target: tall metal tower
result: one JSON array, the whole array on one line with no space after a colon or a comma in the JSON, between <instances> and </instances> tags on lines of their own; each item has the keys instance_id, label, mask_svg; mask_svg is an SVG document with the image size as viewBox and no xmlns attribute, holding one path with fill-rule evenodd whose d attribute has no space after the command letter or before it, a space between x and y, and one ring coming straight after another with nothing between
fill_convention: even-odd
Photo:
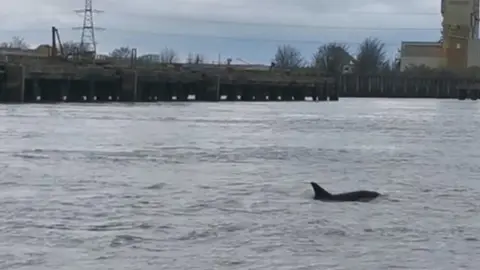
<instances>
[{"instance_id":1,"label":"tall metal tower","mask_svg":"<svg viewBox=\"0 0 480 270\"><path fill-rule=\"evenodd\" d=\"M85 0L84 9L79 10L75 10L76 13L83 14L83 26L73 28L76 30L82 30L81 36L80 47L81 51L83 52L96 54L96 49L95 30L104 30L104 28L95 27L93 13L101 13L104 11L96 10L92 8L92 0Z\"/></svg>"}]
</instances>

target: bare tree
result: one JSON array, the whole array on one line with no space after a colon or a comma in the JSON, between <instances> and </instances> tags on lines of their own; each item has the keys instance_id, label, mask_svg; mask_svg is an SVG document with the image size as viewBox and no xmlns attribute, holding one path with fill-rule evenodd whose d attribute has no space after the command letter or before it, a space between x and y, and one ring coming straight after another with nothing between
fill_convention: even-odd
<instances>
[{"instance_id":1,"label":"bare tree","mask_svg":"<svg viewBox=\"0 0 480 270\"><path fill-rule=\"evenodd\" d=\"M172 49L166 48L160 52L160 62L163 63L171 64L176 62L178 60L178 56L176 52Z\"/></svg>"},{"instance_id":2,"label":"bare tree","mask_svg":"<svg viewBox=\"0 0 480 270\"><path fill-rule=\"evenodd\" d=\"M11 48L20 49L24 50L29 49L30 46L25 42L23 38L18 36L14 36L10 42L4 42L0 43L0 47L5 48Z\"/></svg>"},{"instance_id":3,"label":"bare tree","mask_svg":"<svg viewBox=\"0 0 480 270\"><path fill-rule=\"evenodd\" d=\"M303 67L304 65L304 60L299 50L290 45L282 45L277 48L277 52L276 52L274 60L275 62L275 66L281 68L296 68Z\"/></svg>"},{"instance_id":4,"label":"bare tree","mask_svg":"<svg viewBox=\"0 0 480 270\"><path fill-rule=\"evenodd\" d=\"M123 59L128 58L130 58L132 54L132 50L128 47L121 47L113 50L110 54L111 57Z\"/></svg>"},{"instance_id":5,"label":"bare tree","mask_svg":"<svg viewBox=\"0 0 480 270\"><path fill-rule=\"evenodd\" d=\"M338 43L329 43L319 47L316 52L313 56L312 66L324 72L331 74L341 74L344 66L349 64L354 58L348 53L348 48L346 45Z\"/></svg>"},{"instance_id":6,"label":"bare tree","mask_svg":"<svg viewBox=\"0 0 480 270\"><path fill-rule=\"evenodd\" d=\"M65 41L67 42L62 43L63 53L66 55L72 55L80 52L81 51L80 44L79 42L69 41Z\"/></svg>"},{"instance_id":7,"label":"bare tree","mask_svg":"<svg viewBox=\"0 0 480 270\"><path fill-rule=\"evenodd\" d=\"M386 59L385 44L378 39L369 37L363 41L360 45L359 49L355 63L355 72L362 75L375 74L383 70L385 66Z\"/></svg>"},{"instance_id":8,"label":"bare tree","mask_svg":"<svg viewBox=\"0 0 480 270\"><path fill-rule=\"evenodd\" d=\"M187 63L190 64L203 64L205 61L205 59L203 55L196 53L198 54L189 53L188 57L187 58Z\"/></svg>"}]
</instances>

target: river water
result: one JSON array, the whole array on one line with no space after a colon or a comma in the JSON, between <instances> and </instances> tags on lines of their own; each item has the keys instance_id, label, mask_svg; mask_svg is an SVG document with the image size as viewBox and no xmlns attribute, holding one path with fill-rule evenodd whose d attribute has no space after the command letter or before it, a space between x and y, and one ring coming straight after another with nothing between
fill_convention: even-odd
<instances>
[{"instance_id":1,"label":"river water","mask_svg":"<svg viewBox=\"0 0 480 270\"><path fill-rule=\"evenodd\" d=\"M429 269L477 269L480 261L480 104L470 101L359 99L344 99L336 103L184 103L133 105L14 105L0 106L0 269L63 269L74 270L97 269L206 269ZM326 203L312 200L310 181L315 181L331 192L367 189L379 191L388 195L370 203Z\"/></svg>"}]
</instances>

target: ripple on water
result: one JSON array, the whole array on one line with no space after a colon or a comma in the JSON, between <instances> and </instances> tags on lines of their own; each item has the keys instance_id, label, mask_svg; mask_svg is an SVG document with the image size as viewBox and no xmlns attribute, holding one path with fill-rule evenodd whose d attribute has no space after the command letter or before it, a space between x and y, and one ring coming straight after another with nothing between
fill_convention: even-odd
<instances>
[{"instance_id":1,"label":"ripple on water","mask_svg":"<svg viewBox=\"0 0 480 270\"><path fill-rule=\"evenodd\" d=\"M480 176L477 134L478 121L475 104L429 100L345 100L334 104L305 103L205 104L195 103L172 105L41 105L0 107L0 158L0 219L0 269L185 269L475 269L480 250L479 235L480 186L477 181ZM385 196L371 203L324 203L311 200L312 192L308 183L313 180L334 192L358 189L380 190Z\"/></svg>"}]
</instances>

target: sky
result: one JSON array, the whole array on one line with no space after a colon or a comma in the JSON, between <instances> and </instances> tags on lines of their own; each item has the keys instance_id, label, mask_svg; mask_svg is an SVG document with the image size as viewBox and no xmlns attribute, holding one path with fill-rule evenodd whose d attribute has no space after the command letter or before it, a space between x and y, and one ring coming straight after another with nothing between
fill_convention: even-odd
<instances>
[{"instance_id":1,"label":"sky","mask_svg":"<svg viewBox=\"0 0 480 270\"><path fill-rule=\"evenodd\" d=\"M182 60L190 53L202 53L209 62L230 58L236 63L267 64L272 60L279 45L289 44L299 49L306 60L311 60L313 54L318 47L329 42L341 42L349 46L349 50L353 53L357 51L359 43L368 37L376 37L384 42L389 56L393 58L402 41L435 41L439 39L441 22L440 7L440 0L134 0L93 0L93 7L104 12L94 15L95 25L105 29L95 31L98 52L107 54L115 48L125 46L137 49L138 54L157 54L164 48L174 49ZM12 36L20 36L33 46L50 42L50 26L57 26L62 41L80 41L81 31L72 29L83 25L83 14L78 14L73 11L84 8L84 0L16 0L3 3L0 12L0 41L10 41Z\"/></svg>"}]
</instances>

